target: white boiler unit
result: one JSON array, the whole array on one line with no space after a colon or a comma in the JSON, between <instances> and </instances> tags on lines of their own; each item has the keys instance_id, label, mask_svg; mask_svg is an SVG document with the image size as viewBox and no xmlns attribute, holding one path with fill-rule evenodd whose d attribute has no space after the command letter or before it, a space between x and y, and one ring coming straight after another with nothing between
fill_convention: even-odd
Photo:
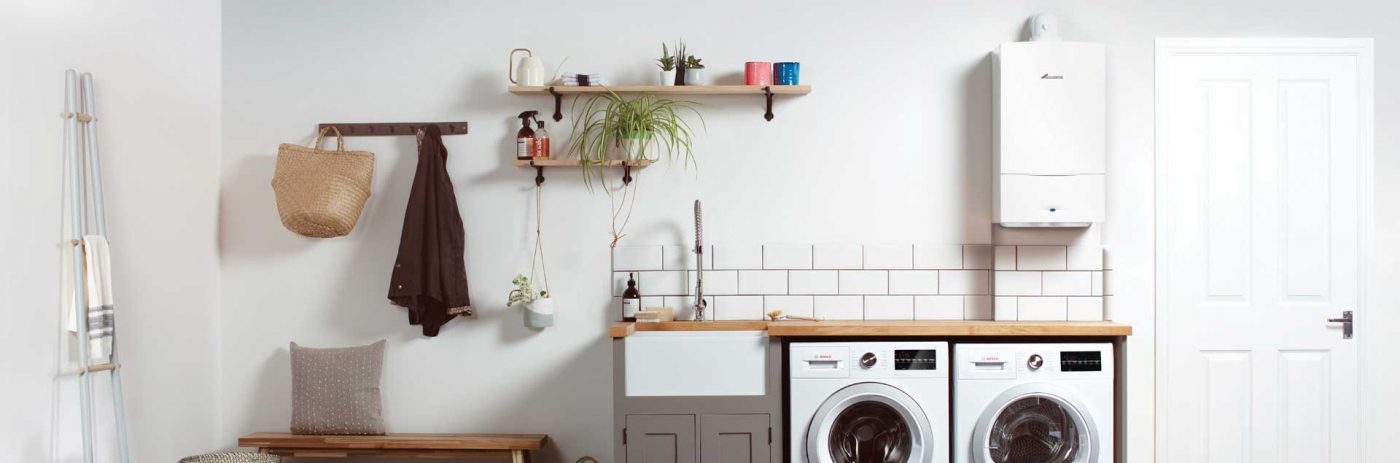
<instances>
[{"instance_id":1,"label":"white boiler unit","mask_svg":"<svg viewBox=\"0 0 1400 463\"><path fill-rule=\"evenodd\" d=\"M1052 41L1032 41L1002 44L994 55L994 222L1006 227L1087 227L1096 222L1102 222L1105 214L1105 159L1106 89L1105 46L1095 43Z\"/></svg>"}]
</instances>

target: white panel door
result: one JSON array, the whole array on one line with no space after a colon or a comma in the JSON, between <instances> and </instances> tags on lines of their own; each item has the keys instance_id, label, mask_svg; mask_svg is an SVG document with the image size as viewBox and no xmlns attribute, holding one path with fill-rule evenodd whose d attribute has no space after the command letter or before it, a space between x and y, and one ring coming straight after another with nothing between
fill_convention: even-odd
<instances>
[{"instance_id":1,"label":"white panel door","mask_svg":"<svg viewBox=\"0 0 1400 463\"><path fill-rule=\"evenodd\" d=\"M1365 203L1369 195L1370 44L1369 40L1162 40L1157 43L1158 233L1158 453L1160 461L1224 463L1253 462L1359 462L1359 339L1344 339L1342 325L1327 321L1351 310L1361 318L1364 283Z\"/></svg>"}]
</instances>

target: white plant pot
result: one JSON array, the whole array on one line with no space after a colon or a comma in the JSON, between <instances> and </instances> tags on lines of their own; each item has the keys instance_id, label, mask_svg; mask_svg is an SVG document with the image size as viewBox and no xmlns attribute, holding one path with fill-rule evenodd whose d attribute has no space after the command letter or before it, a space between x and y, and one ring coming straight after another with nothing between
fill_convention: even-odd
<instances>
[{"instance_id":1,"label":"white plant pot","mask_svg":"<svg viewBox=\"0 0 1400 463\"><path fill-rule=\"evenodd\" d=\"M659 71L659 75L660 85L665 86L674 86L675 80L676 71L674 69L669 71L665 70Z\"/></svg>"},{"instance_id":2,"label":"white plant pot","mask_svg":"<svg viewBox=\"0 0 1400 463\"><path fill-rule=\"evenodd\" d=\"M541 298L525 304L525 310L524 321L526 326L532 328L545 328L553 325L555 309L554 301L550 298Z\"/></svg>"},{"instance_id":3,"label":"white plant pot","mask_svg":"<svg viewBox=\"0 0 1400 463\"><path fill-rule=\"evenodd\" d=\"M685 70L684 81L686 85L706 85L707 83L705 77L704 68L689 68Z\"/></svg>"},{"instance_id":4,"label":"white plant pot","mask_svg":"<svg viewBox=\"0 0 1400 463\"><path fill-rule=\"evenodd\" d=\"M645 159L650 159L648 151L653 144L653 139L649 136L644 136L633 138L624 138L621 142L621 159L625 161L632 162Z\"/></svg>"}]
</instances>

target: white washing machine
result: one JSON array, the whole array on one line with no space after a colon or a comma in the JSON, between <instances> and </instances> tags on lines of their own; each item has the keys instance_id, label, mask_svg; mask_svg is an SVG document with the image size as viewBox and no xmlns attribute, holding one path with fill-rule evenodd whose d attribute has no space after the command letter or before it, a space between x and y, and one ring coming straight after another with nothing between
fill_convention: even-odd
<instances>
[{"instance_id":1,"label":"white washing machine","mask_svg":"<svg viewBox=\"0 0 1400 463\"><path fill-rule=\"evenodd\" d=\"M1113 346L1107 343L1076 344L959 344L954 347L954 461L961 463L1103 463L1113 462L1113 403L1114 397Z\"/></svg>"},{"instance_id":2,"label":"white washing machine","mask_svg":"<svg viewBox=\"0 0 1400 463\"><path fill-rule=\"evenodd\" d=\"M795 343L789 345L789 431L790 461L800 463L943 463L949 462L949 387L948 344L944 342L867 342Z\"/></svg>"}]
</instances>

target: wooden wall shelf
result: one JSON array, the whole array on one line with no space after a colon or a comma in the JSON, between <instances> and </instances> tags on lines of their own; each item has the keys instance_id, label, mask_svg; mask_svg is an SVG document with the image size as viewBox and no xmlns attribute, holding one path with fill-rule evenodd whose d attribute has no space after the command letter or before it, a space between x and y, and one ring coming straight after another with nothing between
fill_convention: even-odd
<instances>
[{"instance_id":1,"label":"wooden wall shelf","mask_svg":"<svg viewBox=\"0 0 1400 463\"><path fill-rule=\"evenodd\" d=\"M580 167L583 165L581 160L577 159L560 159L534 160L514 159L513 162L517 167L532 167L536 169L537 173L535 180L537 186L541 185L545 179L543 173L545 167ZM622 167L624 171L623 181L624 185L630 184L631 178L631 169L635 167L639 168L651 165L653 161L647 160L631 161L613 160L609 160L602 166L607 167Z\"/></svg>"},{"instance_id":2,"label":"wooden wall shelf","mask_svg":"<svg viewBox=\"0 0 1400 463\"><path fill-rule=\"evenodd\" d=\"M641 93L679 95L764 95L766 99L765 119L771 121L774 116L772 112L772 99L774 95L805 95L811 92L811 85L713 85L691 86L631 85L607 86L523 86L513 85L509 87L509 93L521 95L535 95L548 94L554 96L555 104L553 120L557 122L562 120L561 99L565 95L600 94L609 92L620 93Z\"/></svg>"}]
</instances>

